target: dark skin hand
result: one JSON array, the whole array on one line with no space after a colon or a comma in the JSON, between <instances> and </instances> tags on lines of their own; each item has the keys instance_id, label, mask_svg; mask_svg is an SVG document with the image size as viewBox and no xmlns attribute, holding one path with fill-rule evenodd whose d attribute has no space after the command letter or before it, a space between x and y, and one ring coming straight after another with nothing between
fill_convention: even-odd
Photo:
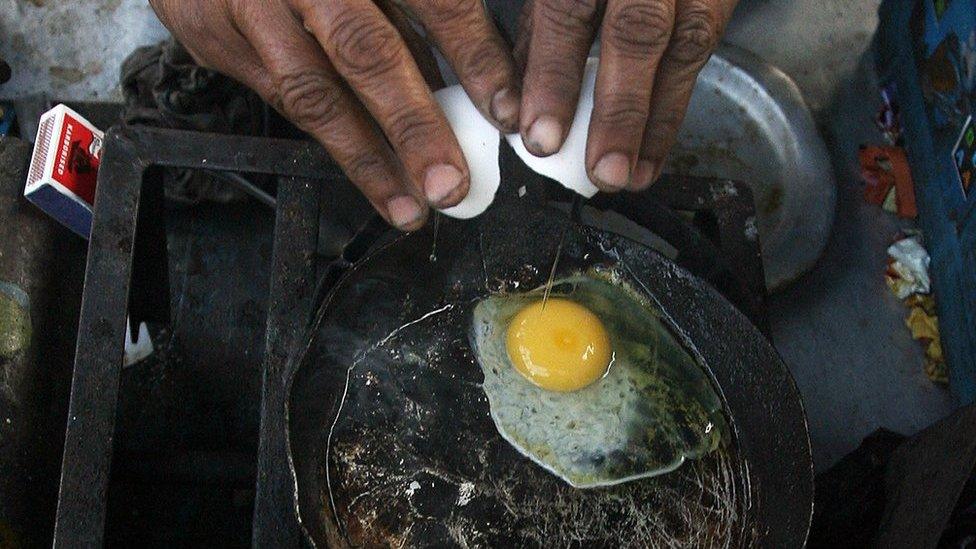
<instances>
[{"instance_id":1,"label":"dark skin hand","mask_svg":"<svg viewBox=\"0 0 976 549\"><path fill-rule=\"evenodd\" d=\"M542 157L560 150L576 108L583 67L597 31L601 31L601 55L586 154L589 177L605 192L646 189L660 174L665 156L674 143L697 76L716 44L737 0L528 0L514 53L508 49L479 0L149 0L161 20L200 63L247 84L296 125L319 141L388 223L407 231L423 226L430 208L455 206L467 193L470 175L457 141L428 86L437 79L426 43L410 26L411 20L422 26L427 36L448 61L475 105L490 122L506 133L520 132L528 150Z\"/></svg>"}]
</instances>

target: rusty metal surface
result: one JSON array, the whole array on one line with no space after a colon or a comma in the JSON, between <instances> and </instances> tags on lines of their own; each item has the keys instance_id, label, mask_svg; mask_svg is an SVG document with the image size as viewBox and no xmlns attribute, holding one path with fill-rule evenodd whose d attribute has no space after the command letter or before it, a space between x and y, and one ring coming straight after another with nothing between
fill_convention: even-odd
<instances>
[{"instance_id":1,"label":"rusty metal surface","mask_svg":"<svg viewBox=\"0 0 976 549\"><path fill-rule=\"evenodd\" d=\"M64 422L66 396L70 381L71 356L75 337L85 243L31 204L22 196L31 147L18 139L0 137L0 468L0 546L32 546L37 540L50 539L53 515L57 497L56 487Z\"/></svg>"},{"instance_id":2,"label":"rusty metal surface","mask_svg":"<svg viewBox=\"0 0 976 549\"><path fill-rule=\"evenodd\" d=\"M135 245L142 237L136 226L151 227L158 239L161 220L141 218L161 214L158 204L140 207L140 198L160 199L159 188L143 194L144 188L152 185L152 170L161 166L274 174L319 180L341 178L341 174L320 148L307 142L225 136L169 130L121 127L113 129L106 135L105 151L99 174L94 221L89 251L64 449L54 543L55 547L84 547L100 545L103 540L107 485L111 463L126 313L132 292L145 278L133 282L132 272L151 272L147 265L160 264L152 254L165 254L165 246L157 244L146 256L136 253ZM292 232L276 240L281 246L301 248L308 240L292 238L311 222L306 219ZM280 451L276 463L268 467L284 468ZM299 258L315 251L300 249ZM275 252L278 257L289 255L284 249ZM269 490L268 483L260 483L257 488Z\"/></svg>"},{"instance_id":3,"label":"rusty metal surface","mask_svg":"<svg viewBox=\"0 0 976 549\"><path fill-rule=\"evenodd\" d=\"M559 480L538 470L501 439L488 417L487 405L465 335L472 303L500 281L518 281L527 288L545 281L552 246L568 219L505 200L473 223L443 222L437 242L438 262L426 259L433 244L431 228L400 238L356 265L329 296L303 355L297 358L289 401L289 441L298 489L300 515L307 533L320 546L350 543L539 544L545 534L551 544L570 543L575 535L598 544L611 542L612 520L608 530L563 528L567 509L587 509L607 517L609 501L627 500L627 490L655 490L642 482L593 496L566 488ZM764 336L738 311L698 279L657 254L626 239L584 227L572 227L559 273L594 264L617 263L670 317L673 329L698 349L721 391L736 432L737 449L749 475L739 474L745 511L740 523L760 546L779 547L802 545L809 527L812 499L812 464L803 410L793 381ZM636 517L637 508L617 507L618 517Z\"/></svg>"},{"instance_id":4,"label":"rusty metal surface","mask_svg":"<svg viewBox=\"0 0 976 549\"><path fill-rule=\"evenodd\" d=\"M109 133L106 158L100 174L99 192L112 195L97 207L84 304L67 434L69 443L64 454L56 546L95 545L102 539L105 493L111 455L121 351L121 337L125 306L139 285L128 277L129 270L153 273L135 249L144 216L158 215L158 210L138 206L153 193L140 194L152 185L153 167L178 167L274 174L346 184L343 177L320 148L310 143L284 140L245 138L142 128L120 128ZM261 444L253 533L254 542L285 547L295 543L293 507L282 500L294 495L292 481L275 472L287 471L287 455L281 445L284 416L284 383L293 372L283 369L291 339L303 321L304 311L310 297L317 300L346 269L375 246L391 239L379 223L365 226L340 260L323 273L319 286L311 285L316 236L324 228L316 225L310 182L293 180L282 184L298 187L279 195L279 215L275 241L275 269L267 336L268 351L260 432ZM758 261L734 261L743 258L758 258L758 241L741 237L749 228L748 200L726 200L737 193L705 193L710 199L695 198L695 194L721 181L712 181L695 191L692 179L656 187L645 200L698 212L699 223L669 234L667 227L681 219L662 210L646 220L687 249L677 257L680 264L699 269L708 282L721 290L762 325L763 296L761 291L762 269ZM510 162L504 165L510 180L526 182L529 196L540 202L559 199L557 193L546 193L549 183L527 175ZM96 293L95 288L108 286L113 291Z\"/></svg>"},{"instance_id":5,"label":"rusty metal surface","mask_svg":"<svg viewBox=\"0 0 976 549\"><path fill-rule=\"evenodd\" d=\"M142 172L145 168L131 150L132 144L116 138L112 147L105 149L103 163L118 168L107 171L113 177L99 177L95 212L97 226L93 225L86 272L86 289L83 298L65 441L54 543L58 547L77 547L101 543L107 485L112 451L119 375L121 370L129 286ZM112 283L105 277L122 278L124 284Z\"/></svg>"},{"instance_id":6,"label":"rusty metal surface","mask_svg":"<svg viewBox=\"0 0 976 549\"><path fill-rule=\"evenodd\" d=\"M317 181L292 179L280 187L279 198L290 207L278 209L275 230L275 242L289 242L289 246L277 245L273 256L270 294L277 297L269 303L266 343L266 351L261 400L261 431L257 470L257 490L261 497L256 498L251 540L255 547L294 547L300 542L300 533L292 513L294 502L286 450L285 394L288 381L285 365L301 338L312 312L316 271L315 252L317 247L320 185Z\"/></svg>"}]
</instances>

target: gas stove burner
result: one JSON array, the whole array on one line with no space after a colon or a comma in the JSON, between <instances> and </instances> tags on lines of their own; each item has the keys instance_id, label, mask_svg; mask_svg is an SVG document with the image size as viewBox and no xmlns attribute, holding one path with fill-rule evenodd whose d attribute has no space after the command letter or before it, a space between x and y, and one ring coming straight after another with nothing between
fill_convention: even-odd
<instances>
[{"instance_id":1,"label":"gas stove burner","mask_svg":"<svg viewBox=\"0 0 976 549\"><path fill-rule=\"evenodd\" d=\"M102 542L127 308L133 323L146 320L167 321L167 275L165 211L158 175L161 168L187 168L279 176L268 314L252 538L255 546L301 547L301 531L297 521L294 482L290 474L285 413L291 361L319 303L354 264L396 236L376 219L366 223L336 259L317 256L319 234L326 234L320 207L334 186L348 186L348 181L315 143L275 139L226 136L139 127L117 127L108 133L100 172L79 331L55 531L55 546L99 546ZM674 262L720 292L762 330L766 325L764 305L765 289L749 188L731 181L668 176L642 195L598 196L588 204L597 210L615 210L660 238L671 250ZM514 159L514 153L503 150L502 181L519 182L518 188L501 189L511 195L523 194L527 203L543 204L566 199ZM795 494L802 503L809 487L798 478L801 493Z\"/></svg>"}]
</instances>

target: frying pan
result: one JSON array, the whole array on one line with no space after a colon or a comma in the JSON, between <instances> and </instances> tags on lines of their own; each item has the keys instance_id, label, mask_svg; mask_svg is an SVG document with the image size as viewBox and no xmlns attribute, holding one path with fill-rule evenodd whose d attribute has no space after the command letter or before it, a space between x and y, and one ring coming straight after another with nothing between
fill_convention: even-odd
<instances>
[{"instance_id":1,"label":"frying pan","mask_svg":"<svg viewBox=\"0 0 976 549\"><path fill-rule=\"evenodd\" d=\"M562 242L557 278L595 266L613 267L656 304L671 332L699 359L722 399L732 432L740 545L797 548L805 543L812 513L813 471L806 421L798 391L782 360L760 331L712 287L652 249L625 237L573 221L565 214L517 197L516 193L501 193L492 207L477 219L462 222L447 219L407 236L391 232L343 274L326 295L310 327L305 346L292 357L287 407L289 452L295 483L295 508L307 538L314 546L499 546L648 545L656 542L620 528L620 509L601 516L604 524L586 526L592 502L620 501L620 494L609 489L591 493L574 489L539 468L501 439L489 416L487 400L479 385L483 378L466 336L476 301L499 290L533 289L546 282L558 242ZM571 509L577 514L570 523L557 521Z\"/></svg>"}]
</instances>

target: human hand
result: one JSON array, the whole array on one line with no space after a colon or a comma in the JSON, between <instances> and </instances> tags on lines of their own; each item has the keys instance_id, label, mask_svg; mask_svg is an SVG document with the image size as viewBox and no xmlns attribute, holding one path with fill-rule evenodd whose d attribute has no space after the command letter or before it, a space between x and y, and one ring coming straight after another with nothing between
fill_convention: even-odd
<instances>
[{"instance_id":1,"label":"human hand","mask_svg":"<svg viewBox=\"0 0 976 549\"><path fill-rule=\"evenodd\" d=\"M527 0L523 10L514 57L524 69L520 130L526 149L540 157L556 153L565 139L575 114L584 66L596 32L601 29L601 52L586 150L586 168L592 182L603 191L642 190L659 177L667 154L674 144L698 74L715 48L737 0Z\"/></svg>"},{"instance_id":2,"label":"human hand","mask_svg":"<svg viewBox=\"0 0 976 549\"><path fill-rule=\"evenodd\" d=\"M414 230L425 223L429 205L444 208L457 204L468 192L469 172L455 136L434 99L415 56L423 54L415 47L418 41L401 8L421 24L449 62L477 108L502 131L515 132L519 118L520 95L513 59L478 0L149 0L162 22L199 63L247 84L297 126L318 140L385 219L402 230Z\"/></svg>"}]
</instances>

